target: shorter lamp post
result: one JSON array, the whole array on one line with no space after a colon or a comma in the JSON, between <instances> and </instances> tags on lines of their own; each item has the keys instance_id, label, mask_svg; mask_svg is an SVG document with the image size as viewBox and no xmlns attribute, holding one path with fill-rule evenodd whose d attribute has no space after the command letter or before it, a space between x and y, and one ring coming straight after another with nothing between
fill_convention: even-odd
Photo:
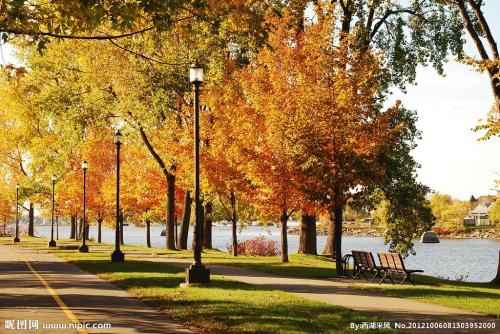
<instances>
[{"instance_id":1,"label":"shorter lamp post","mask_svg":"<svg viewBox=\"0 0 500 334\"><path fill-rule=\"evenodd\" d=\"M120 249L120 220L121 216L120 211L120 204L119 202L120 198L119 194L120 188L120 149L122 142L122 133L118 130L114 136L114 141L116 145L117 149L116 175L117 179L116 184L116 216L115 239L115 249L111 256L111 262L124 262L124 253Z\"/></svg>"},{"instance_id":2,"label":"shorter lamp post","mask_svg":"<svg viewBox=\"0 0 500 334\"><path fill-rule=\"evenodd\" d=\"M51 238L48 245L50 247L56 247L56 242L54 239L54 221L55 201L55 190L56 176L54 175L52 175L52 200L51 219Z\"/></svg>"},{"instance_id":3,"label":"shorter lamp post","mask_svg":"<svg viewBox=\"0 0 500 334\"><path fill-rule=\"evenodd\" d=\"M16 223L15 234L14 243L18 243L20 242L19 235L19 188L20 188L19 184L16 184Z\"/></svg>"},{"instance_id":4,"label":"shorter lamp post","mask_svg":"<svg viewBox=\"0 0 500 334\"><path fill-rule=\"evenodd\" d=\"M87 161L83 161L82 163L83 177L83 208L82 231L83 229L82 238L82 244L79 248L79 252L82 252L87 253L89 250L87 245L86 244L87 234L86 213L86 172L88 168L88 164Z\"/></svg>"},{"instance_id":5,"label":"shorter lamp post","mask_svg":"<svg viewBox=\"0 0 500 334\"><path fill-rule=\"evenodd\" d=\"M194 237L195 241L194 258L194 262L190 267L186 269L186 281L183 285L189 286L195 284L206 284L210 283L210 270L202 264L201 253L202 249L201 240L201 229L202 211L200 199L200 164L199 151L200 145L199 122L199 103L200 87L204 80L204 70L196 61L189 69L189 79L194 87L194 188L195 194L194 198L195 202L195 222Z\"/></svg>"},{"instance_id":6,"label":"shorter lamp post","mask_svg":"<svg viewBox=\"0 0 500 334\"><path fill-rule=\"evenodd\" d=\"M56 240L59 240L59 216L58 218L57 213L55 217L56 225ZM57 207L55 207L55 211L57 211Z\"/></svg>"}]
</instances>

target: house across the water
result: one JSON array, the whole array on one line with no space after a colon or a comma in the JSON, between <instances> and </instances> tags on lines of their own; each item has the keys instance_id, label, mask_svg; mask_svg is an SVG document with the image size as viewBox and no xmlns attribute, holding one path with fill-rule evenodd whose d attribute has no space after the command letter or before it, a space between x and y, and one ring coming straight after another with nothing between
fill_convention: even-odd
<instances>
[{"instance_id":1,"label":"house across the water","mask_svg":"<svg viewBox=\"0 0 500 334\"><path fill-rule=\"evenodd\" d=\"M489 213L495 201L495 196L482 196L476 199L471 195L471 203L474 205L472 210L470 211L468 216L464 218L464 225L469 226L486 226L491 225L489 218Z\"/></svg>"}]
</instances>

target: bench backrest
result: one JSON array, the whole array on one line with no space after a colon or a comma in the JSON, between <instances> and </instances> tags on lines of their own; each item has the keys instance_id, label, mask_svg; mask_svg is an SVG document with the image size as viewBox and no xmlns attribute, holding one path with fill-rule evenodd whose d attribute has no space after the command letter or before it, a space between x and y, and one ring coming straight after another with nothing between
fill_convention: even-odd
<instances>
[{"instance_id":1,"label":"bench backrest","mask_svg":"<svg viewBox=\"0 0 500 334\"><path fill-rule=\"evenodd\" d=\"M351 251L353 256L355 265L359 266L363 266L362 265L360 254L360 251L355 251L353 250Z\"/></svg>"},{"instance_id":2,"label":"bench backrest","mask_svg":"<svg viewBox=\"0 0 500 334\"><path fill-rule=\"evenodd\" d=\"M391 253L387 252L389 253L378 253L378 256L380 260L381 265L384 269L388 269L394 271L400 272L404 272L405 268L404 263L399 253Z\"/></svg>"},{"instance_id":3,"label":"bench backrest","mask_svg":"<svg viewBox=\"0 0 500 334\"><path fill-rule=\"evenodd\" d=\"M354 260L357 265L362 267L366 269L376 270L376 266L374 258L371 252L361 251L354 251L353 249L352 254L353 254Z\"/></svg>"}]
</instances>

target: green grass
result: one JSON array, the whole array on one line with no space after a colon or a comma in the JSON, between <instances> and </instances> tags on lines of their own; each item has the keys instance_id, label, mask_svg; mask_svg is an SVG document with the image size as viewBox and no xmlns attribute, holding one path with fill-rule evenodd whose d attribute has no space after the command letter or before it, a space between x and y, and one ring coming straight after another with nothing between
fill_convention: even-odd
<instances>
[{"instance_id":1,"label":"green grass","mask_svg":"<svg viewBox=\"0 0 500 334\"><path fill-rule=\"evenodd\" d=\"M271 257L243 256L234 257L227 253L217 250L204 250L202 256L204 264L217 264L243 267L273 274L285 276L311 278L330 278L337 277L335 262L330 257L295 254L289 254L289 263L281 263L281 256ZM152 254L168 257L190 259L194 258L191 250L179 251L181 250L172 251L162 248L149 248L141 246L123 245L122 250L127 253ZM96 251L111 253L115 245L107 244L101 244L93 242L88 242L89 247ZM47 240L43 238L36 238L22 237L21 240L30 240L31 246L43 249L47 248ZM58 242L58 245L79 245L73 240L66 239Z\"/></svg>"},{"instance_id":2,"label":"green grass","mask_svg":"<svg viewBox=\"0 0 500 334\"><path fill-rule=\"evenodd\" d=\"M416 286L408 285L394 285L390 284L372 285L353 284L352 287L366 290L379 291L387 295L397 297L407 298L426 303L436 304L461 309L477 313L481 313L494 316L500 319L500 288L490 283L475 283L451 281L423 275L411 275L417 284Z\"/></svg>"},{"instance_id":3,"label":"green grass","mask_svg":"<svg viewBox=\"0 0 500 334\"><path fill-rule=\"evenodd\" d=\"M80 253L74 250L47 249L47 239L24 237L20 246L26 246L45 251L66 259L137 296L151 305L199 332L208 333L355 333L350 327L351 322L358 323L376 321L380 320L346 308L309 300L283 292L263 289L257 286L224 279L214 276L209 287L200 287L180 288L179 284L185 280L185 274L183 270L159 263L129 259L124 263L110 263L109 258L108 246L97 246L91 244L91 253ZM59 240L58 245L74 244L74 242ZM378 330L379 333L395 333L395 330ZM12 243L11 239L0 239L1 243ZM136 251L145 249L134 247ZM129 247L124 248L131 251Z\"/></svg>"}]
</instances>

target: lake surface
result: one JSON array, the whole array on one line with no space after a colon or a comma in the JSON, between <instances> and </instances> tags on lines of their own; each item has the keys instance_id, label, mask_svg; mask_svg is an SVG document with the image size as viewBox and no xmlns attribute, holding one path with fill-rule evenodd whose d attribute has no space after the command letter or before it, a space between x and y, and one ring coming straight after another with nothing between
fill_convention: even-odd
<instances>
[{"instance_id":1,"label":"lake surface","mask_svg":"<svg viewBox=\"0 0 500 334\"><path fill-rule=\"evenodd\" d=\"M466 281L477 282L487 282L494 278L498 263L498 253L500 246L500 240L465 239L467 240L442 240L437 244L422 244L416 240L414 248L417 254L404 259L406 266L411 269L423 269L427 275L452 279L462 278ZM375 253L389 250L382 238L370 237L343 237L342 253L348 253L352 250L365 250ZM265 228L258 226L250 226L238 232L238 240L245 240L261 235L273 240L280 244L280 229L276 227ZM227 252L231 239L231 226L213 226L213 247ZM128 244L146 246L145 228L131 226L124 226L124 242ZM160 236L162 227L156 225L151 227L151 242L153 247L165 247L165 237ZM288 235L289 253L296 253L298 249L299 239L297 235ZM50 225L35 226L35 234L39 236L50 237ZM103 228L102 242L114 243L114 231ZM70 226L59 226L59 238L69 238ZM326 236L318 236L318 250L320 253L326 242ZM90 237L97 239L97 226L90 226ZM191 244L192 230L190 228L189 239L189 245Z\"/></svg>"}]
</instances>

